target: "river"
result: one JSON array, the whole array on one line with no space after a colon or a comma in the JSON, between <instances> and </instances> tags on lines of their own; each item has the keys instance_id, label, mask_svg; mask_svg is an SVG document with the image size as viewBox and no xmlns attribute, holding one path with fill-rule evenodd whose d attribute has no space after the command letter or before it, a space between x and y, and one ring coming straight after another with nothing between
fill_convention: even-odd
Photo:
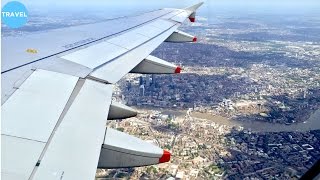
<instances>
[{"instance_id":1,"label":"river","mask_svg":"<svg viewBox=\"0 0 320 180\"><path fill-rule=\"evenodd\" d=\"M231 126L241 126L245 128L246 129L251 129L251 131L256 132L272 132L293 131L298 131L302 132L312 130L320 129L320 109L319 109L313 113L305 122L292 124L291 125L279 124L257 121L241 121L233 120L223 117L219 116L215 116L208 114L203 113L193 112L191 116L195 118L207 119L213 121L217 123L226 125Z\"/></svg>"},{"instance_id":2,"label":"river","mask_svg":"<svg viewBox=\"0 0 320 180\"><path fill-rule=\"evenodd\" d=\"M294 131L298 131L302 132L312 130L320 129L320 109L318 109L305 121L300 123L296 123L289 125L273 123L264 122L260 121L250 121L252 120L242 121L234 120L224 117L216 115L216 116L206 113L192 112L191 115L194 118L206 119L215 122L219 124L231 126L241 126L254 132L271 132ZM185 116L187 111L185 110L180 110L159 108L141 107L137 107L138 109L151 110L157 110L161 112L163 114L169 114L174 115L178 117L183 117Z\"/></svg>"}]
</instances>

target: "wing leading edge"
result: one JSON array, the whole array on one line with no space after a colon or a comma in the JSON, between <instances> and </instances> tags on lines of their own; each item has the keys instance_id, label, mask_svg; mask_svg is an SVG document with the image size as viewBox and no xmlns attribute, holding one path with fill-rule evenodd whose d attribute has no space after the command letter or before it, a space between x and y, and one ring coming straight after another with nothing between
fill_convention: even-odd
<instances>
[{"instance_id":1,"label":"wing leading edge","mask_svg":"<svg viewBox=\"0 0 320 180\"><path fill-rule=\"evenodd\" d=\"M148 55L164 41L169 42L196 42L195 36L176 30L187 18L194 23L195 11L202 3L183 9L164 9L128 19L118 19L112 22L122 23L121 27L113 26L117 31L107 34L97 33L102 36L90 37L92 33L86 33L104 24L73 27L69 30L73 31L81 28L80 34L74 34L70 36L80 35L82 31L90 36L85 38L87 39L71 44L65 40L58 45L63 48L51 48L50 52L40 48L38 44L40 54L33 56L29 54L25 55L18 48L17 52L11 52L19 56L4 55L4 59L16 60L25 59L21 62L3 65L2 76L2 89L6 90L2 96L4 100L2 106L2 141L1 152L2 157L1 178L6 179L88 179L94 178L97 167L104 168L134 167L161 163L170 161L170 152L124 133L105 127L107 120L132 117L137 114L134 109L111 101L113 84L120 80L127 72L144 74L155 73L163 74L180 73L181 68L158 58ZM47 36L59 34L63 35L67 34L68 29L48 31ZM36 38L32 34L29 40ZM13 40L19 42L19 38ZM123 27L124 22L128 24Z\"/></svg>"}]
</instances>

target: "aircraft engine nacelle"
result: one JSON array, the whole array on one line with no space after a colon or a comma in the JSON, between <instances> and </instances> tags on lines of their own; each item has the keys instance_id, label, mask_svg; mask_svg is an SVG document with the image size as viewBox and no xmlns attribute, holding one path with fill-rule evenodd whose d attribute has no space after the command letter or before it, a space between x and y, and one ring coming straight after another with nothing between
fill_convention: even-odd
<instances>
[{"instance_id":1,"label":"aircraft engine nacelle","mask_svg":"<svg viewBox=\"0 0 320 180\"><path fill-rule=\"evenodd\" d=\"M106 131L104 143L102 146L99 159L98 168L116 168L133 167L144 166L162 163L170 161L170 157L171 155L169 151L163 150L159 147L153 144L147 142L135 137L119 131L107 127Z\"/></svg>"},{"instance_id":2,"label":"aircraft engine nacelle","mask_svg":"<svg viewBox=\"0 0 320 180\"><path fill-rule=\"evenodd\" d=\"M197 40L198 39L194 36L184 32L180 31L176 31L172 33L165 41L166 42L173 42L177 43L190 42L196 42Z\"/></svg>"}]
</instances>

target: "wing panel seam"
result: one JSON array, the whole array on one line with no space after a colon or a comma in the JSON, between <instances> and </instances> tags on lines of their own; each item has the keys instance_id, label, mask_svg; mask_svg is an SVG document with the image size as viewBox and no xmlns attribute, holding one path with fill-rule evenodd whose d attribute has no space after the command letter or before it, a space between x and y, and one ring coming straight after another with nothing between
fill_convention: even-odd
<instances>
[{"instance_id":1,"label":"wing panel seam","mask_svg":"<svg viewBox=\"0 0 320 180\"><path fill-rule=\"evenodd\" d=\"M31 138L26 138L18 136L11 135L5 134L1 134L1 135L9 137L18 138L18 139L22 139L26 140L31 141L42 143L46 143L46 142L38 140L30 139Z\"/></svg>"}]
</instances>

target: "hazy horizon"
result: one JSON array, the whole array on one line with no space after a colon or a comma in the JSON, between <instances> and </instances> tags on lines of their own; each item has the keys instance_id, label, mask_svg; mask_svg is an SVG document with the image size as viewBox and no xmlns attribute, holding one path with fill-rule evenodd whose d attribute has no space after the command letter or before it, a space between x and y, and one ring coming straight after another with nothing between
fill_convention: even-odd
<instances>
[{"instance_id":1,"label":"hazy horizon","mask_svg":"<svg viewBox=\"0 0 320 180\"><path fill-rule=\"evenodd\" d=\"M124 14L132 12L140 12L163 8L183 8L203 1L197 0L164 0L160 1L140 0L125 0L109 1L93 0L89 1L83 0L72 0L64 1L48 0L44 1L38 0L19 0L24 3L31 13L34 11L39 12L48 12L48 14L57 11L63 11L67 9L70 12L92 12L96 11L111 12L118 12ZM255 12L273 14L299 14L320 13L320 2L315 0L307 0L303 1L297 0L284 0L280 1L274 0L263 0L259 1L255 0L204 0L205 4L199 11L200 14L210 12L210 13L219 12L244 13L250 13ZM9 0L2 1L2 6L9 1Z\"/></svg>"}]
</instances>

